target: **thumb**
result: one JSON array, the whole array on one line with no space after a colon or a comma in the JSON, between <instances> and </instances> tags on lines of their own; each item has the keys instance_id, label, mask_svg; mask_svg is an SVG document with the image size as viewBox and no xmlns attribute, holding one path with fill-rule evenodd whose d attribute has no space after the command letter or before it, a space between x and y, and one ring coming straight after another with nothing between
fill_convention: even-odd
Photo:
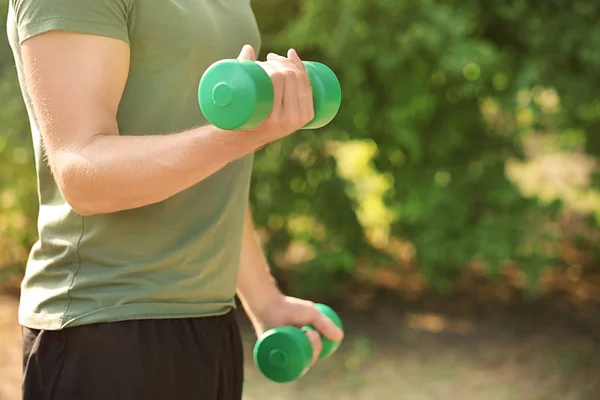
<instances>
[{"instance_id":1,"label":"thumb","mask_svg":"<svg viewBox=\"0 0 600 400\"><path fill-rule=\"evenodd\" d=\"M238 60L245 60L256 61L256 55L254 50L252 46L250 45L244 45L238 57Z\"/></svg>"}]
</instances>

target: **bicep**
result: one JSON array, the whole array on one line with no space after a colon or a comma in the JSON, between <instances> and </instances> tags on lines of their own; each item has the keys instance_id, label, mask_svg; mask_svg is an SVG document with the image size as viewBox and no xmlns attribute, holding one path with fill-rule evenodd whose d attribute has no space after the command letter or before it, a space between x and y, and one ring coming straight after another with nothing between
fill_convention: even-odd
<instances>
[{"instance_id":1,"label":"bicep","mask_svg":"<svg viewBox=\"0 0 600 400\"><path fill-rule=\"evenodd\" d=\"M21 46L24 72L27 90L44 143L48 158L53 169L57 169L61 154L71 154L76 153L97 135L119 134L116 118L118 106L122 96L129 70L129 45L121 40L104 36L84 34L55 30L32 37L24 41Z\"/></svg>"}]
</instances>

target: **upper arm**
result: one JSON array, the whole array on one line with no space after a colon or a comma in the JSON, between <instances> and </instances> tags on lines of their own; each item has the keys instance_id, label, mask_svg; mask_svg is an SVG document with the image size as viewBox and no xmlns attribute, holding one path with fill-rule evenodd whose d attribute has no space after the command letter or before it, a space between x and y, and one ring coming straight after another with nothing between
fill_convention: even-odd
<instances>
[{"instance_id":1,"label":"upper arm","mask_svg":"<svg viewBox=\"0 0 600 400\"><path fill-rule=\"evenodd\" d=\"M60 176L61 160L75 153L98 134L119 134L116 119L117 112L129 71L129 49L127 33L127 7L123 0L15 0L15 6L26 90L31 102L49 161L54 173Z\"/></svg>"}]
</instances>

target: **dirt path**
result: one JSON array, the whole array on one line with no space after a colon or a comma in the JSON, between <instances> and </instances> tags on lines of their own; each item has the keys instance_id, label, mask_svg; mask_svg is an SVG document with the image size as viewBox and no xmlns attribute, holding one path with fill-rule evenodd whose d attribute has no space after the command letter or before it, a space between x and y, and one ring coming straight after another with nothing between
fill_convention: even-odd
<instances>
[{"instance_id":1,"label":"dirt path","mask_svg":"<svg viewBox=\"0 0 600 400\"><path fill-rule=\"evenodd\" d=\"M370 311L342 313L347 332L346 340L336 356L322 362L300 381L284 385L270 383L261 377L250 361L254 338L244 317L242 321L247 358L245 400L331 400L397 400L597 400L600 395L600 343L595 332L585 332L575 326L553 319L548 322L519 318L513 315L503 316L498 315L472 319L432 312L405 310L400 303L394 307L382 306ZM0 400L18 400L20 372L20 335L16 320L16 301L9 297L0 297Z\"/></svg>"}]
</instances>

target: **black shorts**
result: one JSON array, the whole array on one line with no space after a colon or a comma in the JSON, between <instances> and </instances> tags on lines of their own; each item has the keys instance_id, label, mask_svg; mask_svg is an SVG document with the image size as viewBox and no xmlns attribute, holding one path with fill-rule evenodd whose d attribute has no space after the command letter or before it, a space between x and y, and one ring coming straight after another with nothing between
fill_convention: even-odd
<instances>
[{"instance_id":1,"label":"black shorts","mask_svg":"<svg viewBox=\"0 0 600 400\"><path fill-rule=\"evenodd\" d=\"M222 316L184 319L144 320L97 324L68 328L58 331L42 331L23 328L23 400L238 400L242 399L243 373L243 349L235 311Z\"/></svg>"}]
</instances>

